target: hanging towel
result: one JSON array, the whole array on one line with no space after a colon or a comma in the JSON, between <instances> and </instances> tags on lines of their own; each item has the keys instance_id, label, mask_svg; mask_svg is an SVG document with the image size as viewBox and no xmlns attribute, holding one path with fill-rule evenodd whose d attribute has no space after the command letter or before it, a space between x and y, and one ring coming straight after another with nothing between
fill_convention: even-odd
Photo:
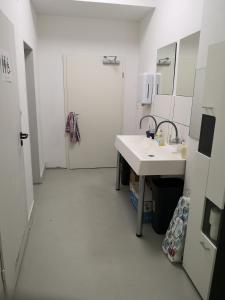
<instances>
[{"instance_id":1,"label":"hanging towel","mask_svg":"<svg viewBox=\"0 0 225 300\"><path fill-rule=\"evenodd\" d=\"M70 112L68 115L66 125L65 132L69 134L70 138L70 142L74 144L75 144L81 140L79 128L78 123L78 115L73 112Z\"/></svg>"}]
</instances>

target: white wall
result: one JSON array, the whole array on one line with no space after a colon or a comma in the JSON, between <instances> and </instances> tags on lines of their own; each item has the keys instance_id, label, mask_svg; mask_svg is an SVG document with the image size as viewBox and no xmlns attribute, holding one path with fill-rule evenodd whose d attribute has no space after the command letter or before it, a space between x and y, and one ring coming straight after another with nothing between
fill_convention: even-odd
<instances>
[{"instance_id":1,"label":"white wall","mask_svg":"<svg viewBox=\"0 0 225 300\"><path fill-rule=\"evenodd\" d=\"M66 167L65 148L65 138L64 133L65 127L64 104L63 72L62 55L69 54L89 54L101 56L106 55L115 55L122 56L125 60L126 64L125 79L124 104L124 120L123 129L124 133L131 133L135 132L136 91L138 67L138 23L96 19L76 18L45 16L41 14L38 19L39 57L40 83L40 95L42 111L41 112L42 118L44 149L44 157L47 167Z\"/></svg>"},{"instance_id":2,"label":"white wall","mask_svg":"<svg viewBox=\"0 0 225 300\"><path fill-rule=\"evenodd\" d=\"M156 8L152 16L147 17L140 23L140 57L139 72L147 72L145 71L155 72L156 70L157 49L172 43L178 41L182 38L200 30L201 26L203 9L203 0L196 1L194 0L158 0L156 3ZM193 154L197 148L197 142L188 138L189 129L189 125L187 122L187 117L184 113L185 110L190 112L192 98L188 97L176 97L176 76L175 79L175 87L173 96L155 96L152 107L143 107L139 106L136 115L136 129L141 116L150 112L158 116L158 121L168 118L175 121L179 120L182 124L177 124L180 136L186 140L189 148L189 154L187 164L185 188L187 189L191 189L190 176L191 163ZM173 108L176 104L177 109Z\"/></svg>"},{"instance_id":3,"label":"white wall","mask_svg":"<svg viewBox=\"0 0 225 300\"><path fill-rule=\"evenodd\" d=\"M196 0L157 0L156 8L151 18L147 17L145 19L141 24L140 45L140 71L144 71L148 70L155 71L156 65L157 49L167 45L195 32L200 30L202 17L203 4L203 0L194 1Z\"/></svg>"},{"instance_id":4,"label":"white wall","mask_svg":"<svg viewBox=\"0 0 225 300\"><path fill-rule=\"evenodd\" d=\"M27 105L26 85L26 81L23 43L24 41L34 49L35 61L35 67L37 68L37 56L36 35L36 31L35 27L36 17L32 7L29 0L0 0L0 8L3 12L13 24L15 29L16 57L17 64L18 80L20 107L22 114L22 130L25 132L29 132L28 112ZM29 217L33 204L33 188L32 175L31 162L30 147L30 143L26 141L24 144L24 153L25 171L27 195L27 205L28 217ZM42 169L43 167L43 159L41 156L40 163ZM41 142L41 134L39 130L39 139ZM36 90L38 93L37 83L36 81ZM40 156L42 152L40 143Z\"/></svg>"}]
</instances>

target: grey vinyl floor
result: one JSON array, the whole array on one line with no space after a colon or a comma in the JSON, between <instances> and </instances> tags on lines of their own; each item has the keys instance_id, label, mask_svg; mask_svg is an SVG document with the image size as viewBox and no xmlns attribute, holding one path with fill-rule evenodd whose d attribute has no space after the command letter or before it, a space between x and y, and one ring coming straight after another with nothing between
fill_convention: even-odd
<instances>
[{"instance_id":1,"label":"grey vinyl floor","mask_svg":"<svg viewBox=\"0 0 225 300\"><path fill-rule=\"evenodd\" d=\"M140 239L135 236L136 224L136 214L128 200L128 191L126 187L119 192L114 190L115 174L115 169L79 170L56 170L46 170L43 184L35 186L35 205L32 226L16 290L16 295L30 299L89 300L182 300L195 300L200 299L192 284L181 267L172 265L161 251L162 237L155 234L150 225L144 225L144 237Z\"/></svg>"}]
</instances>

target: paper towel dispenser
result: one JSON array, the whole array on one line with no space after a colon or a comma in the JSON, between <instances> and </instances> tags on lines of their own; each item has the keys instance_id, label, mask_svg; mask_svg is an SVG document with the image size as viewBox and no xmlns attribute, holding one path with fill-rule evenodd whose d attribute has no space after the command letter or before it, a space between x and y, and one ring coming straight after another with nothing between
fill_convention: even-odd
<instances>
[{"instance_id":1,"label":"paper towel dispenser","mask_svg":"<svg viewBox=\"0 0 225 300\"><path fill-rule=\"evenodd\" d=\"M142 104L150 104L152 103L152 99L154 87L154 82L155 74L151 73L143 73L139 75L138 82L138 102Z\"/></svg>"}]
</instances>

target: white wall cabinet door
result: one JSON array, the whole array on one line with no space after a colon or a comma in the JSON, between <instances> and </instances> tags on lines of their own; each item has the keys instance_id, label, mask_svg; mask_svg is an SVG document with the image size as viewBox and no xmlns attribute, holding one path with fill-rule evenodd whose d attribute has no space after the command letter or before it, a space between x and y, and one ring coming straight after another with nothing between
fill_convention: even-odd
<instances>
[{"instance_id":1,"label":"white wall cabinet door","mask_svg":"<svg viewBox=\"0 0 225 300\"><path fill-rule=\"evenodd\" d=\"M121 133L122 127L123 105L123 72L122 65L103 65L103 57L83 56L66 56L64 60L65 90L66 94L66 118L68 113L72 111L79 114L79 125L81 137L81 143L73 145L69 141L67 136L67 166L72 169L77 168L116 167L116 151L114 145L116 135Z\"/></svg>"},{"instance_id":2,"label":"white wall cabinet door","mask_svg":"<svg viewBox=\"0 0 225 300\"><path fill-rule=\"evenodd\" d=\"M219 106L221 102L221 96L223 96L224 78L225 71L224 66L225 58L224 54L225 48L225 42L221 42L223 43L214 44L209 46L208 50L208 54L206 71L204 95L202 99L202 104L203 108L212 108L219 109Z\"/></svg>"},{"instance_id":3,"label":"white wall cabinet door","mask_svg":"<svg viewBox=\"0 0 225 300\"><path fill-rule=\"evenodd\" d=\"M0 225L2 244L2 252L4 263L7 289L10 294L13 291L17 276L19 252L27 221L27 217L24 168L23 153L19 138L21 123L18 93L17 78L14 30L13 26L5 16L0 11L0 48L1 58L0 81L0 139L1 143L0 150Z\"/></svg>"},{"instance_id":4,"label":"white wall cabinet door","mask_svg":"<svg viewBox=\"0 0 225 300\"><path fill-rule=\"evenodd\" d=\"M207 300L208 298L210 287L216 252L216 248L206 239L202 233L202 222L204 211L205 199L205 195L209 165L209 158L199 153L196 153L195 160L195 164L196 168L192 175L192 186L190 207L186 239L184 255L183 265L189 276L204 300Z\"/></svg>"}]
</instances>

